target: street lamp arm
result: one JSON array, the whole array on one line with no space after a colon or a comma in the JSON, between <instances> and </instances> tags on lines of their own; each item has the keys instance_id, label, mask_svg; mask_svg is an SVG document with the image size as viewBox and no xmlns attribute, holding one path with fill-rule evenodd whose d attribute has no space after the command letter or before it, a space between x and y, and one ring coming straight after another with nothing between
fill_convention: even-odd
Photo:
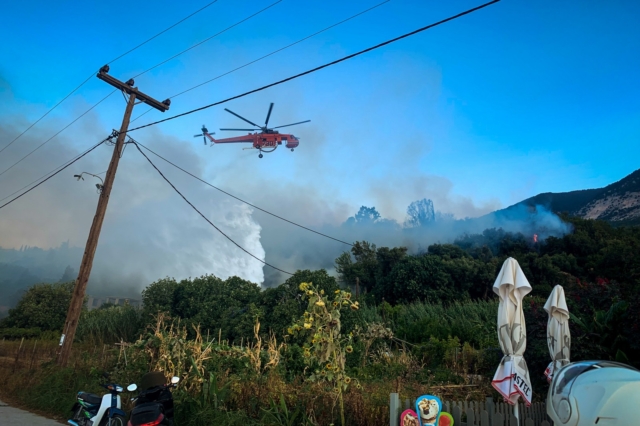
<instances>
[{"instance_id":1,"label":"street lamp arm","mask_svg":"<svg viewBox=\"0 0 640 426\"><path fill-rule=\"evenodd\" d=\"M90 173L86 172L83 172L79 175L74 175L74 177L78 178L78 180L82 179L83 180L85 179L81 176L85 174L86 174L97 178L101 180L102 184L103 185L104 185L104 181L103 180L100 176Z\"/></svg>"}]
</instances>

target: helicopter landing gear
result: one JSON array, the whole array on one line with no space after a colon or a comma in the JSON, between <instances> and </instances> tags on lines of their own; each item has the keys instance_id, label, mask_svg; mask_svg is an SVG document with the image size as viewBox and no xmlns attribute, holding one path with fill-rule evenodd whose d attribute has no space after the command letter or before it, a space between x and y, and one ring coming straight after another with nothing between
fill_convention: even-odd
<instances>
[{"instance_id":1,"label":"helicopter landing gear","mask_svg":"<svg viewBox=\"0 0 640 426\"><path fill-rule=\"evenodd\" d=\"M292 147L291 149L292 153L294 150Z\"/></svg>"},{"instance_id":2,"label":"helicopter landing gear","mask_svg":"<svg viewBox=\"0 0 640 426\"><path fill-rule=\"evenodd\" d=\"M259 154L259 158L263 158L263 154Z\"/></svg>"}]
</instances>

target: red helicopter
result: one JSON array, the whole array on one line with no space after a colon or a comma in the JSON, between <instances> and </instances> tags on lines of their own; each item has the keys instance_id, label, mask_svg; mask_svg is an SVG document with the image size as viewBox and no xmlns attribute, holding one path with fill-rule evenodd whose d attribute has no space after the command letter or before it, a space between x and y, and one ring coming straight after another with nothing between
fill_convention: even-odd
<instances>
[{"instance_id":1,"label":"red helicopter","mask_svg":"<svg viewBox=\"0 0 640 426\"><path fill-rule=\"evenodd\" d=\"M211 145L221 143L252 143L253 147L244 149L257 149L260 151L259 158L263 157L263 153L269 153L274 151L280 145L285 141L285 146L293 151L299 144L299 139L291 134L282 134L274 129L310 122L310 120L303 121L286 125L269 128L267 127L274 104L271 102L264 126L260 126L235 113L230 110L225 108L226 111L256 127L252 129L238 129L224 128L219 130L226 131L254 131L258 130L261 132L251 133L244 136L240 136L221 139L214 139L211 135L216 133L209 133L204 124L201 130L203 134L195 135L193 137L203 137L206 146L206 138L209 138Z\"/></svg>"}]
</instances>

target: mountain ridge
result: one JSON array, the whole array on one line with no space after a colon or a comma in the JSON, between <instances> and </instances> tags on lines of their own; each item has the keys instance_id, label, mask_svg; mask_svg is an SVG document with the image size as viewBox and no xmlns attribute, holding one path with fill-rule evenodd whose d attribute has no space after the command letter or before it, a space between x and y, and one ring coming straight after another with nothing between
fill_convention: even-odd
<instances>
[{"instance_id":1,"label":"mountain ridge","mask_svg":"<svg viewBox=\"0 0 640 426\"><path fill-rule=\"evenodd\" d=\"M616 225L640 225L640 168L618 181L601 188L588 189L557 193L549 192L541 193L501 210L496 210L495 215L509 216L513 212L524 207L531 209L541 206L557 214L563 213L588 219L595 219L604 220Z\"/></svg>"}]
</instances>

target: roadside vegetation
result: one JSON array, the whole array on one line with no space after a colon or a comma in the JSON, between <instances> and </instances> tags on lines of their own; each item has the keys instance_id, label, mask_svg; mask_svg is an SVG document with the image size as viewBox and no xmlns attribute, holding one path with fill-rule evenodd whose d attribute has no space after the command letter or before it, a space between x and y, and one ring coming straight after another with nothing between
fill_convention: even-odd
<instances>
[{"instance_id":1,"label":"roadside vegetation","mask_svg":"<svg viewBox=\"0 0 640 426\"><path fill-rule=\"evenodd\" d=\"M549 361L546 339L547 314L542 308L554 284L563 284L571 313L572 359L615 359L640 368L640 227L612 227L604 222L564 218L573 224L573 233L534 244L531 237L489 229L482 234L463 236L453 244L430 245L425 253L410 256L404 248L377 247L362 241L335 260L340 279L329 276L326 271L300 271L276 288L263 290L256 284L234 277L223 280L210 275L181 281L164 277L143 290L143 310L127 306L110 306L83 313L70 366L60 370L55 364L55 354L71 291L72 284L45 284L32 287L0 325L0 371L6 379L0 391L2 397L60 417L66 416L78 390L100 393L101 372L108 371L123 385L136 381L148 370L159 369L183 379L174 393L176 400L176 422L180 425L327 425L332 424L367 425L388 423L388 401L390 392L399 392L402 399L435 392L444 399L480 400L495 395L489 383L501 358L496 332L497 298L490 289L503 262L509 256L517 258L534 290L524 301L528 340L525 356L531 375L535 398L543 399L548 388L542 373ZM354 294L357 279L359 294Z\"/></svg>"}]
</instances>

